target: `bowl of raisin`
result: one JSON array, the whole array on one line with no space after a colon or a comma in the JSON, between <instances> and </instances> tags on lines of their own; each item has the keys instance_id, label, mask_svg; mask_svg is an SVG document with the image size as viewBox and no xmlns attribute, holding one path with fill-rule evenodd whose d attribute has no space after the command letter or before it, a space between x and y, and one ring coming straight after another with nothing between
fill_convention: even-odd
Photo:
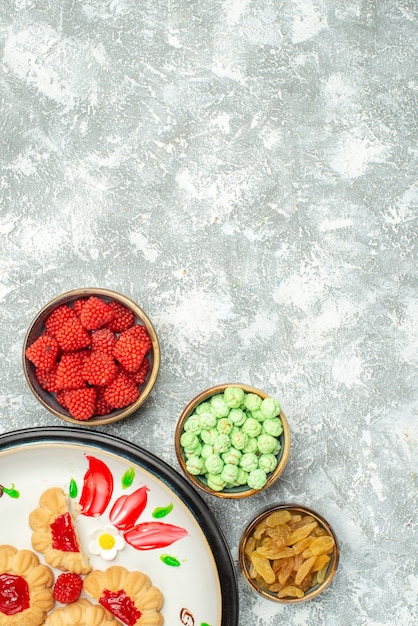
<instances>
[{"instance_id":1,"label":"bowl of raisin","mask_svg":"<svg viewBox=\"0 0 418 626\"><path fill-rule=\"evenodd\" d=\"M129 298L114 291L100 288L82 288L72 290L55 297L38 312L30 324L24 339L22 357L24 374L30 390L43 407L62 420L79 425L95 426L115 422L132 414L143 404L150 394L158 376L160 361L160 350L157 334L151 321L142 308Z\"/></svg>"},{"instance_id":2,"label":"bowl of raisin","mask_svg":"<svg viewBox=\"0 0 418 626\"><path fill-rule=\"evenodd\" d=\"M239 546L239 561L242 574L250 587L265 598L279 603L294 604L315 598L329 586L337 570L339 559L339 546L334 530L322 516L309 508L296 504L279 504L269 507L258 513L248 525L241 538Z\"/></svg>"}]
</instances>

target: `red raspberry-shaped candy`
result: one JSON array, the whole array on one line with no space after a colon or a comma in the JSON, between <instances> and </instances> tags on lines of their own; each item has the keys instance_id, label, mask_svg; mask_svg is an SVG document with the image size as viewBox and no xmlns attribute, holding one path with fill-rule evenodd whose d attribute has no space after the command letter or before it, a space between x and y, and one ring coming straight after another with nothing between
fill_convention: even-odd
<instances>
[{"instance_id":1,"label":"red raspberry-shaped candy","mask_svg":"<svg viewBox=\"0 0 418 626\"><path fill-rule=\"evenodd\" d=\"M90 336L86 329L82 325L79 319L75 316L74 318L66 320L63 325L54 330L54 334L61 349L66 352L76 351L89 346L91 342Z\"/></svg>"},{"instance_id":2,"label":"red raspberry-shaped candy","mask_svg":"<svg viewBox=\"0 0 418 626\"><path fill-rule=\"evenodd\" d=\"M132 404L139 396L139 390L131 378L127 376L124 372L118 372L118 373L112 382L105 388L103 396L107 404L113 408L121 408Z\"/></svg>"},{"instance_id":3,"label":"red raspberry-shaped candy","mask_svg":"<svg viewBox=\"0 0 418 626\"><path fill-rule=\"evenodd\" d=\"M56 392L56 399L59 404L65 408L68 408L67 403L65 399L65 396L67 392L67 390L60 390Z\"/></svg>"},{"instance_id":4,"label":"red raspberry-shaped candy","mask_svg":"<svg viewBox=\"0 0 418 626\"><path fill-rule=\"evenodd\" d=\"M96 391L96 398L94 412L94 416L103 416L108 414L114 409L106 401L104 398L104 393L107 387L95 387Z\"/></svg>"},{"instance_id":5,"label":"red raspberry-shaped candy","mask_svg":"<svg viewBox=\"0 0 418 626\"><path fill-rule=\"evenodd\" d=\"M111 301L107 304L113 309L114 313L114 317L110 322L106 324L106 327L116 333L120 333L128 329L134 325L135 320L135 316L132 310L131 310L124 305L116 301Z\"/></svg>"},{"instance_id":6,"label":"red raspberry-shaped candy","mask_svg":"<svg viewBox=\"0 0 418 626\"><path fill-rule=\"evenodd\" d=\"M131 335L137 338L143 345L147 353L152 347L152 342L146 327L140 324L138 324L125 331L127 335Z\"/></svg>"},{"instance_id":7,"label":"red raspberry-shaped candy","mask_svg":"<svg viewBox=\"0 0 418 626\"><path fill-rule=\"evenodd\" d=\"M130 377L134 381L136 385L144 385L145 381L150 368L150 362L148 358L144 358L144 359L139 369L135 372L129 372Z\"/></svg>"},{"instance_id":8,"label":"red raspberry-shaped candy","mask_svg":"<svg viewBox=\"0 0 418 626\"><path fill-rule=\"evenodd\" d=\"M83 374L83 357L78 353L71 353L67 354L63 354L57 368L55 384L58 390L63 389L79 389L86 386L86 380Z\"/></svg>"},{"instance_id":9,"label":"red raspberry-shaped candy","mask_svg":"<svg viewBox=\"0 0 418 626\"><path fill-rule=\"evenodd\" d=\"M87 388L70 390L65 392L64 400L71 415L76 419L85 421L91 418L94 414L96 395L96 389L92 387L85 387Z\"/></svg>"},{"instance_id":10,"label":"red raspberry-shaped candy","mask_svg":"<svg viewBox=\"0 0 418 626\"><path fill-rule=\"evenodd\" d=\"M41 388L51 393L57 393L58 389L56 382L56 377L58 366L58 362L49 370L43 370L40 368L36 368L35 373L36 378L40 384Z\"/></svg>"},{"instance_id":11,"label":"red raspberry-shaped candy","mask_svg":"<svg viewBox=\"0 0 418 626\"><path fill-rule=\"evenodd\" d=\"M73 305L73 309L77 316L80 317L82 309L87 300L87 298L81 298L79 299L74 301L72 307Z\"/></svg>"},{"instance_id":12,"label":"red raspberry-shaped candy","mask_svg":"<svg viewBox=\"0 0 418 626\"><path fill-rule=\"evenodd\" d=\"M126 332L121 334L116 342L113 353L115 358L122 366L122 367L131 372L137 371L141 365L147 351L142 342L133 335L129 335L127 330Z\"/></svg>"},{"instance_id":13,"label":"red raspberry-shaped candy","mask_svg":"<svg viewBox=\"0 0 418 626\"><path fill-rule=\"evenodd\" d=\"M56 330L61 328L63 324L69 320L77 317L73 309L68 305L60 305L48 316L45 322L45 327L48 333L54 335Z\"/></svg>"},{"instance_id":14,"label":"red raspberry-shaped candy","mask_svg":"<svg viewBox=\"0 0 418 626\"><path fill-rule=\"evenodd\" d=\"M89 358L85 360L83 365L82 374L86 381L91 385L106 386L112 381L116 374L118 369L113 357L112 357L105 353L99 352L92 352Z\"/></svg>"},{"instance_id":15,"label":"red raspberry-shaped candy","mask_svg":"<svg viewBox=\"0 0 418 626\"><path fill-rule=\"evenodd\" d=\"M59 350L58 341L51 335L43 334L34 341L26 350L25 355L35 366L43 370L50 370L55 365Z\"/></svg>"},{"instance_id":16,"label":"red raspberry-shaped candy","mask_svg":"<svg viewBox=\"0 0 418 626\"><path fill-rule=\"evenodd\" d=\"M88 330L98 329L111 321L114 316L114 312L110 305L97 296L90 296L82 307L80 315L80 320L83 326Z\"/></svg>"},{"instance_id":17,"label":"red raspberry-shaped candy","mask_svg":"<svg viewBox=\"0 0 418 626\"><path fill-rule=\"evenodd\" d=\"M56 580L53 591L55 600L61 604L67 604L77 601L81 593L83 585L83 582L81 578L78 574L70 573L66 572L59 575Z\"/></svg>"},{"instance_id":18,"label":"red raspberry-shaped candy","mask_svg":"<svg viewBox=\"0 0 418 626\"><path fill-rule=\"evenodd\" d=\"M113 350L116 342L116 338L113 332L108 328L102 328L97 330L93 330L91 333L91 347L92 351L96 351L105 353L113 356Z\"/></svg>"}]
</instances>

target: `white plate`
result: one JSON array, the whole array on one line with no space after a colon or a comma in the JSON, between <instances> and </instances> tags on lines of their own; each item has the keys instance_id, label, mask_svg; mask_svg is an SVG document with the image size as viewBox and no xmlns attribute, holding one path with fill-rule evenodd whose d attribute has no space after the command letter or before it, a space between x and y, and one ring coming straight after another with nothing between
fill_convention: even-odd
<instances>
[{"instance_id":1,"label":"white plate","mask_svg":"<svg viewBox=\"0 0 418 626\"><path fill-rule=\"evenodd\" d=\"M23 430L0 435L0 482L4 489L0 502L1 544L10 544L19 549L31 549L31 530L28 524L29 513L37 507L41 493L49 487L62 487L76 506L82 494L90 464L89 457L103 462L113 476L113 487L110 491L110 500L103 513L95 517L80 513L76 518L76 526L84 551L88 552L88 544L92 530L110 525L109 513L115 501L144 485L148 488L146 505L136 523L157 522L183 529L185 535L164 547L138 549L126 543L113 561L106 561L100 556L89 555L93 568L102 570L114 564L145 572L165 597L162 612L166 626L238 626L238 603L236 579L230 553L222 534L206 504L188 483L173 469L150 453L116 437L72 427L48 427ZM43 563L43 555L38 555Z\"/></svg>"}]
</instances>

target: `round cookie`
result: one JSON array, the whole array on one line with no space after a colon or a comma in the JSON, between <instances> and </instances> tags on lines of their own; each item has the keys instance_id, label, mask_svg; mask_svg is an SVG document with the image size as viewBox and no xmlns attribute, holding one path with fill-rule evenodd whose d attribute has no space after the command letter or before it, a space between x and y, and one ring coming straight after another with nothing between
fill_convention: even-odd
<instances>
[{"instance_id":1,"label":"round cookie","mask_svg":"<svg viewBox=\"0 0 418 626\"><path fill-rule=\"evenodd\" d=\"M55 608L50 614L44 622L44 626L119 626L120 622L114 619L102 606L92 603L85 598L81 598L75 602L63 607Z\"/></svg>"},{"instance_id":2,"label":"round cookie","mask_svg":"<svg viewBox=\"0 0 418 626\"><path fill-rule=\"evenodd\" d=\"M39 507L31 512L29 516L29 524L33 532L31 540L33 549L44 554L45 559L49 565L60 570L80 574L87 574L92 569L87 556L82 550L79 538L68 505L68 500L61 488L54 487L48 489L41 494L39 501Z\"/></svg>"},{"instance_id":3,"label":"round cookie","mask_svg":"<svg viewBox=\"0 0 418 626\"><path fill-rule=\"evenodd\" d=\"M44 623L45 616L55 603L52 588L54 581L53 571L47 566L40 563L36 554L29 550L19 550L13 546L7 545L0 545L0 626L39 626Z\"/></svg>"},{"instance_id":4,"label":"round cookie","mask_svg":"<svg viewBox=\"0 0 418 626\"><path fill-rule=\"evenodd\" d=\"M86 576L83 587L86 593L110 612L123 623L128 623L132 626L162 626L164 621L163 617L160 612L163 602L163 596L159 589L153 586L148 576L140 571L130 571L121 566L116 565L108 568L104 571L95 570Z\"/></svg>"}]
</instances>

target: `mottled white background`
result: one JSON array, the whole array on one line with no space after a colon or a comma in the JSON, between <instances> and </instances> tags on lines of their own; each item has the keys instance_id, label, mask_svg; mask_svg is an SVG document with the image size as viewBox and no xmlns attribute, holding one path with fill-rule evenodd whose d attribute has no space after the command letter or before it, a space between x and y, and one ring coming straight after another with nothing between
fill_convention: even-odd
<instances>
[{"instance_id":1,"label":"mottled white background","mask_svg":"<svg viewBox=\"0 0 418 626\"><path fill-rule=\"evenodd\" d=\"M21 346L27 326L38 309L56 295L71 288L97 286L115 289L136 300L148 313L160 335L162 358L160 375L151 397L134 417L102 429L140 444L178 469L172 442L176 421L184 405L200 390L217 383L243 381L280 399L294 437L288 467L275 487L247 501L227 502L206 496L236 559L241 527L265 504L285 501L306 504L326 516L341 541L341 563L333 585L320 598L299 606L281 607L255 596L240 577L240 626L416 626L418 622L417 512L418 428L417 423L418 307L417 278L418 191L417 174L417 42L418 8L415 0L2 0L0 6L0 193L0 431L58 423L30 395L21 368Z\"/></svg>"}]
</instances>

